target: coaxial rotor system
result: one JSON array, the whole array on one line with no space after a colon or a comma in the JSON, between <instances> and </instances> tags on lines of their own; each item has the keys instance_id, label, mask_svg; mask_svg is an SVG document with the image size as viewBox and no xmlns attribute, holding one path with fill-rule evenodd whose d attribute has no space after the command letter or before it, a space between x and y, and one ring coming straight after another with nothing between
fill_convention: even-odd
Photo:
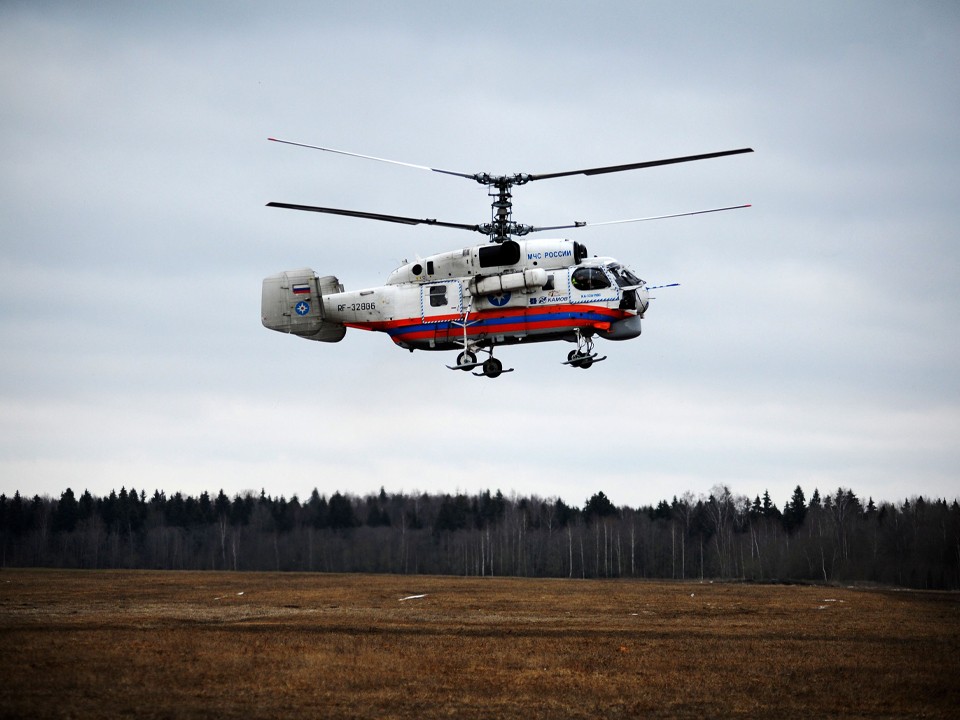
<instances>
[{"instance_id":1,"label":"coaxial rotor system","mask_svg":"<svg viewBox=\"0 0 960 720\"><path fill-rule=\"evenodd\" d=\"M470 179L487 186L491 200L491 220L487 223L474 224L449 222L428 218L418 218L318 206L275 202L268 203L268 207L274 207L362 218L411 225L429 225L477 232L488 236L491 242L500 243L510 240L512 236L523 236L534 232L636 222L718 212L749 207L745 204L664 215L599 222L574 221L567 224L544 226L535 226L518 223L512 219L512 187L534 181L578 175L591 176L689 162L753 152L752 148L745 148L617 165L549 173L530 174L494 175L487 173L467 173L436 168L269 137L274 142L398 165Z\"/></svg>"}]
</instances>

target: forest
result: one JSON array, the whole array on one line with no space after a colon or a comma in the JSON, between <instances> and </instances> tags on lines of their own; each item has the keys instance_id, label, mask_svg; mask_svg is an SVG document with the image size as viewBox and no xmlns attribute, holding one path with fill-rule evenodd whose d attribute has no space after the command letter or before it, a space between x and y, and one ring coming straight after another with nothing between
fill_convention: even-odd
<instances>
[{"instance_id":1,"label":"forest","mask_svg":"<svg viewBox=\"0 0 960 720\"><path fill-rule=\"evenodd\" d=\"M912 498L897 503L864 501L845 487L823 496L815 489L809 500L799 485L781 510L766 493L751 499L718 485L706 496L685 495L640 508L614 505L601 490L575 508L556 498L504 496L500 491L450 495L385 493L362 496L338 492L329 497L314 490L306 501L249 492L229 497L221 490L215 497L204 491L199 497L122 489L103 498L66 489L59 498L0 495L0 567L341 572L590 578L639 578L884 584L923 589L960 589L960 506L956 500Z\"/></svg>"}]
</instances>

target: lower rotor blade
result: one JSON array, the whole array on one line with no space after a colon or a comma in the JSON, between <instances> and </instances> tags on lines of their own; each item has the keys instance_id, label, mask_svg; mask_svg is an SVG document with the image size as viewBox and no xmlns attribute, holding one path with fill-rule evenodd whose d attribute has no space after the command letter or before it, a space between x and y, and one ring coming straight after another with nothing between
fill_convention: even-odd
<instances>
[{"instance_id":1,"label":"lower rotor blade","mask_svg":"<svg viewBox=\"0 0 960 720\"><path fill-rule=\"evenodd\" d=\"M346 216L362 218L409 225L415 225L424 224L471 231L482 232L481 228L477 225L444 222L433 219L422 219L351 210L285 203L269 202L266 207L272 207Z\"/></svg>"}]
</instances>

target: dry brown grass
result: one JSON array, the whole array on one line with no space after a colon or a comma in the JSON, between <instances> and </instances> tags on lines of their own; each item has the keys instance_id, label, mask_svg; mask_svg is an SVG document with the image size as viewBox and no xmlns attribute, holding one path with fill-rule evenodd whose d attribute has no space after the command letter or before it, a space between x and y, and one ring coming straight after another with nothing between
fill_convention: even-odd
<instances>
[{"instance_id":1,"label":"dry brown grass","mask_svg":"<svg viewBox=\"0 0 960 720\"><path fill-rule=\"evenodd\" d=\"M356 575L18 571L0 571L0 715L11 717L418 717L823 717L957 717L960 713L960 595L872 589L621 581L538 580Z\"/></svg>"}]
</instances>

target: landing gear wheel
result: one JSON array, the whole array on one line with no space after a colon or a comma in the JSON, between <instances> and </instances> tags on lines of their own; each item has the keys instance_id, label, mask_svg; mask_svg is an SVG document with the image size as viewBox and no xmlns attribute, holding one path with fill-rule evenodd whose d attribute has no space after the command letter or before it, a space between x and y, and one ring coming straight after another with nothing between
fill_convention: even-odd
<instances>
[{"instance_id":1,"label":"landing gear wheel","mask_svg":"<svg viewBox=\"0 0 960 720\"><path fill-rule=\"evenodd\" d=\"M568 363L573 367L577 367L585 369L589 368L593 363L593 358L589 355L581 353L579 350L574 350L569 352L567 357Z\"/></svg>"},{"instance_id":2,"label":"landing gear wheel","mask_svg":"<svg viewBox=\"0 0 960 720\"><path fill-rule=\"evenodd\" d=\"M459 354L457 358L457 366L473 366L476 362L476 355L470 351L464 351ZM462 370L469 370L471 367L463 367Z\"/></svg>"},{"instance_id":3,"label":"landing gear wheel","mask_svg":"<svg viewBox=\"0 0 960 720\"><path fill-rule=\"evenodd\" d=\"M490 378L497 378L502 372L502 364L497 358L491 357L484 362L482 367L484 375Z\"/></svg>"}]
</instances>

